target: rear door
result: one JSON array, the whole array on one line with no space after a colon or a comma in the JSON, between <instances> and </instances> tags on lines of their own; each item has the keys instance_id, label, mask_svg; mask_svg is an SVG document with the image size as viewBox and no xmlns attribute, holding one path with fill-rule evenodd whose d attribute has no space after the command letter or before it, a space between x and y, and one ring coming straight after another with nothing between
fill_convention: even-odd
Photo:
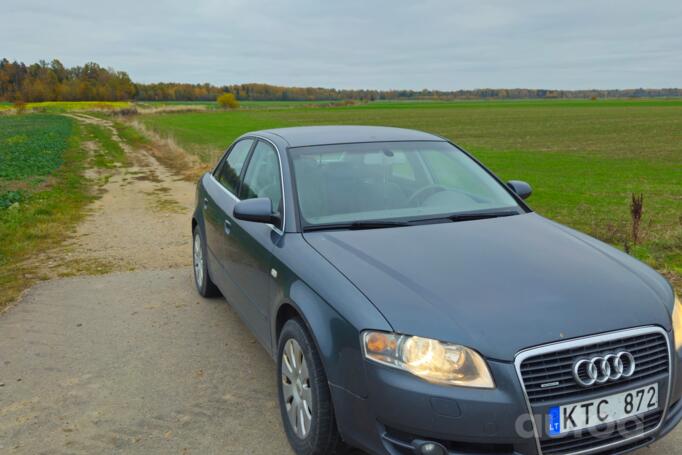
<instances>
[{"instance_id":1,"label":"rear door","mask_svg":"<svg viewBox=\"0 0 682 455\"><path fill-rule=\"evenodd\" d=\"M244 296L242 312L249 322L255 334L266 347L270 345L269 314L271 270L271 253L273 248L282 238L282 226L251 222L233 219L230 234L231 240L227 243L222 260L229 274L240 288ZM271 199L273 210L282 213L282 189L280 165L278 153L270 143L258 139L246 166L239 194L241 200L262 197Z\"/></svg>"}]
</instances>

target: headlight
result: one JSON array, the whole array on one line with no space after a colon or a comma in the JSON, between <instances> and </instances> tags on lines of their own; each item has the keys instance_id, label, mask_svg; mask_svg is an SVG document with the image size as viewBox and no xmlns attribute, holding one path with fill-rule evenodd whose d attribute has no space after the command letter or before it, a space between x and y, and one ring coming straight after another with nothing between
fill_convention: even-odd
<instances>
[{"instance_id":1,"label":"headlight","mask_svg":"<svg viewBox=\"0 0 682 455\"><path fill-rule=\"evenodd\" d=\"M485 360L476 352L466 347L421 337L402 335L391 333L367 331L363 333L363 345L365 357L373 361L386 365L405 370L421 378L431 382L450 385L469 387L493 389L495 385Z\"/></svg>"},{"instance_id":2,"label":"headlight","mask_svg":"<svg viewBox=\"0 0 682 455\"><path fill-rule=\"evenodd\" d=\"M677 351L682 350L682 303L679 298L680 297L675 296L675 300L673 312L673 327L675 339L675 345Z\"/></svg>"}]
</instances>

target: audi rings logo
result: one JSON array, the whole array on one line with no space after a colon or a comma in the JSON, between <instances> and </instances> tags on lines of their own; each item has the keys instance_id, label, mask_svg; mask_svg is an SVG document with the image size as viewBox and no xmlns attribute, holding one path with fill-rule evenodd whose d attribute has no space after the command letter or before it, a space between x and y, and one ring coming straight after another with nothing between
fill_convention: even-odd
<instances>
[{"instance_id":1,"label":"audi rings logo","mask_svg":"<svg viewBox=\"0 0 682 455\"><path fill-rule=\"evenodd\" d=\"M634 356L628 352L623 351L616 354L611 354L595 357L591 359L582 359L577 361L573 366L573 375L578 384L584 387L590 387L596 384L603 384L608 382L630 377L635 373L636 364Z\"/></svg>"}]
</instances>

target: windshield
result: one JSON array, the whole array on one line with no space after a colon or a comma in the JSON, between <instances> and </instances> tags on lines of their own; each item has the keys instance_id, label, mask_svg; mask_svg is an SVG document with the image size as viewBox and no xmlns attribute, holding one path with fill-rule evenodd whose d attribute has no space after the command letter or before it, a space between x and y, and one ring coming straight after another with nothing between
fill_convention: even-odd
<instances>
[{"instance_id":1,"label":"windshield","mask_svg":"<svg viewBox=\"0 0 682 455\"><path fill-rule=\"evenodd\" d=\"M446 142L405 142L362 143L292 148L289 153L294 173L300 211L304 227L383 220L399 220L408 221L451 216L459 213L509 211L523 212L514 198L478 164L457 148Z\"/></svg>"}]
</instances>

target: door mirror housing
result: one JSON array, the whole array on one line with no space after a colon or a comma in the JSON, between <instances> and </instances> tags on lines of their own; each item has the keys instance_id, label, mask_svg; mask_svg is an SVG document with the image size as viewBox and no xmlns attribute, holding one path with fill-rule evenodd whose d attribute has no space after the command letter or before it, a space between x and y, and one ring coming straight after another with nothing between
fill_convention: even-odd
<instances>
[{"instance_id":1,"label":"door mirror housing","mask_svg":"<svg viewBox=\"0 0 682 455\"><path fill-rule=\"evenodd\" d=\"M527 183L523 181L516 180L512 180L507 182L508 187L514 191L518 196L525 200L532 194L532 190L531 186Z\"/></svg>"},{"instance_id":2,"label":"door mirror housing","mask_svg":"<svg viewBox=\"0 0 682 455\"><path fill-rule=\"evenodd\" d=\"M268 198L255 198L241 201L235 205L233 214L236 219L247 221L270 224L277 226L279 226L281 222L281 216L272 210L272 201Z\"/></svg>"}]
</instances>

